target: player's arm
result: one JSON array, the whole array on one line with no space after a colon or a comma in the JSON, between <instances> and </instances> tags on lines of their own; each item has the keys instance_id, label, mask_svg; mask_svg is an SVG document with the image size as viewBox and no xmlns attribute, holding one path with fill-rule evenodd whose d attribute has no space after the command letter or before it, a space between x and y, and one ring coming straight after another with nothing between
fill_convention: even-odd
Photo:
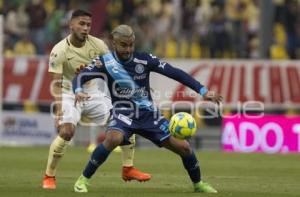
<instances>
[{"instance_id":1,"label":"player's arm","mask_svg":"<svg viewBox=\"0 0 300 197\"><path fill-rule=\"evenodd\" d=\"M152 71L156 72L173 79L189 87L204 97L204 99L210 100L217 103L221 102L222 98L223 97L213 91L210 91L203 85L198 81L189 75L189 74L182 70L178 68L173 67L173 66L166 62L162 62L157 58L151 55L149 64L150 63Z\"/></svg>"},{"instance_id":2,"label":"player's arm","mask_svg":"<svg viewBox=\"0 0 300 197\"><path fill-rule=\"evenodd\" d=\"M102 65L103 65L99 58L97 58L93 60L91 64L90 64L82 70L80 72L77 76L76 74L72 82L73 93L74 92L75 94L75 106L76 104L76 103L87 99L91 97L86 93L83 92L83 85L87 82L93 79L98 78L102 78L103 76L103 69L104 69Z\"/></svg>"}]
</instances>

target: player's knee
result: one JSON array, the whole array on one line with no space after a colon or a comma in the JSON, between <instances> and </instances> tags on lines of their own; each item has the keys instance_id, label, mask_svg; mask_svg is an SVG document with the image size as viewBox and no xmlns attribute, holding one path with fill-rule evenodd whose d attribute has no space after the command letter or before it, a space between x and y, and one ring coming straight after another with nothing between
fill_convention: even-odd
<instances>
[{"instance_id":1,"label":"player's knee","mask_svg":"<svg viewBox=\"0 0 300 197\"><path fill-rule=\"evenodd\" d=\"M62 125L61 125L59 129L59 133L60 137L62 137L64 140L69 141L71 140L74 135L75 131L75 126L71 123L66 123Z\"/></svg>"},{"instance_id":2,"label":"player's knee","mask_svg":"<svg viewBox=\"0 0 300 197\"><path fill-rule=\"evenodd\" d=\"M182 141L182 143L180 147L182 157L183 156L190 155L192 152L192 150L189 143L186 141Z\"/></svg>"},{"instance_id":3,"label":"player's knee","mask_svg":"<svg viewBox=\"0 0 300 197\"><path fill-rule=\"evenodd\" d=\"M123 134L119 132L117 132L111 131L106 134L106 137L103 143L106 148L110 150L112 150L119 145L120 145L123 139Z\"/></svg>"}]
</instances>

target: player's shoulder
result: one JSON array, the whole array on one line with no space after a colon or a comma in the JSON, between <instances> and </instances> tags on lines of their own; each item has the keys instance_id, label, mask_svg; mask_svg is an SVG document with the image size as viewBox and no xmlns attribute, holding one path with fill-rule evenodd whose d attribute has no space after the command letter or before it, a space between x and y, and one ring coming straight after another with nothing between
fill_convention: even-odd
<instances>
[{"instance_id":1,"label":"player's shoulder","mask_svg":"<svg viewBox=\"0 0 300 197\"><path fill-rule=\"evenodd\" d=\"M160 62L160 60L154 55L150 53L142 52L135 52L134 55L133 62L138 63L136 64L140 63L146 65L150 67L158 65Z\"/></svg>"},{"instance_id":2,"label":"player's shoulder","mask_svg":"<svg viewBox=\"0 0 300 197\"><path fill-rule=\"evenodd\" d=\"M91 35L88 35L88 38L89 42L96 44L97 46L101 46L105 45L106 46L105 42L101 39Z\"/></svg>"},{"instance_id":3,"label":"player's shoulder","mask_svg":"<svg viewBox=\"0 0 300 197\"><path fill-rule=\"evenodd\" d=\"M135 52L134 55L134 60L142 60L147 62L151 61L149 62L153 61L157 61L158 59L156 56L151 54L152 53L140 52Z\"/></svg>"},{"instance_id":4,"label":"player's shoulder","mask_svg":"<svg viewBox=\"0 0 300 197\"><path fill-rule=\"evenodd\" d=\"M88 39L95 41L103 41L103 40L92 35L88 35Z\"/></svg>"},{"instance_id":5,"label":"player's shoulder","mask_svg":"<svg viewBox=\"0 0 300 197\"><path fill-rule=\"evenodd\" d=\"M63 39L53 46L52 51L51 49L51 53L62 54L60 53L65 53L66 49L70 44L67 38L65 38Z\"/></svg>"},{"instance_id":6,"label":"player's shoulder","mask_svg":"<svg viewBox=\"0 0 300 197\"><path fill-rule=\"evenodd\" d=\"M92 48L97 51L98 54L104 54L108 52L109 50L105 42L102 40L96 37L89 35L87 40L90 48Z\"/></svg>"}]
</instances>

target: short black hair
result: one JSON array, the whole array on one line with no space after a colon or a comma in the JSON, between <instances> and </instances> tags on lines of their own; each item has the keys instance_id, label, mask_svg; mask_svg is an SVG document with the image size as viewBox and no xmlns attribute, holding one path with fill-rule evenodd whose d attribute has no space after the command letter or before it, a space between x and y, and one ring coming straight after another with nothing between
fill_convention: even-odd
<instances>
[{"instance_id":1,"label":"short black hair","mask_svg":"<svg viewBox=\"0 0 300 197\"><path fill-rule=\"evenodd\" d=\"M71 18L71 19L81 16L87 16L92 17L92 14L90 12L83 10L80 9L73 11Z\"/></svg>"}]
</instances>

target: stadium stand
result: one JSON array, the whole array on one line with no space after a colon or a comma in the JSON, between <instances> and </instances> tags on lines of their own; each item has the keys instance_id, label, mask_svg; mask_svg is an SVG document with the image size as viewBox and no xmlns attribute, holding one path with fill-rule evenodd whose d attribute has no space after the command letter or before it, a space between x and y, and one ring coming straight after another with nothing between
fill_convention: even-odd
<instances>
[{"instance_id":1,"label":"stadium stand","mask_svg":"<svg viewBox=\"0 0 300 197\"><path fill-rule=\"evenodd\" d=\"M161 57L174 58L258 58L258 34L260 11L258 0L231 0L210 0L206 1L194 0L181 1L163 0L152 1L138 0L119 0L103 1L65 0L61 1L53 0L29 0L25 1L15 0L13 1L2 1L1 11L5 18L5 38L4 55L12 57L14 53L16 43L26 36L30 28L29 40L35 47L37 55L48 54L51 47L67 34L67 22L71 11L79 7L89 9L96 18L95 22L92 27L92 34L102 37L106 37L112 28L119 24L124 23L132 25L136 29L138 42L137 49L149 52L153 51ZM278 0L273 2L274 10L274 37L268 58L281 59L299 59L300 43L300 22L299 0Z\"/></svg>"}]
</instances>

